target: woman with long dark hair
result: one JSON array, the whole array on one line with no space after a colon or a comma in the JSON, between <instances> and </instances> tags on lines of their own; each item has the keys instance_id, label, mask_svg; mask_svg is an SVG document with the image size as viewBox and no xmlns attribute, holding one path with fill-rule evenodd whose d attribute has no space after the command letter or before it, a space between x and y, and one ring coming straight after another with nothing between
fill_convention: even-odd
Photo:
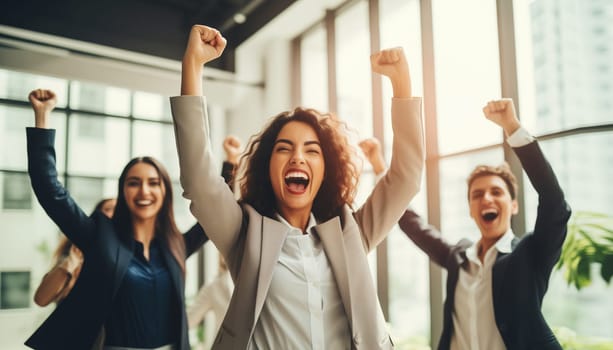
<instances>
[{"instance_id":1,"label":"woman with long dark hair","mask_svg":"<svg viewBox=\"0 0 613 350\"><path fill-rule=\"evenodd\" d=\"M356 189L358 172L353 162L355 152L349 144L342 125L329 115L301 108L279 114L251 142L243 159L244 177L240 179L241 198L237 203L233 194L216 174L211 149L205 99L202 95L202 65L220 56L227 42L216 29L200 25L192 27L183 59L181 95L171 100L184 196L191 201L191 209L225 259L236 285L229 307L212 349L388 349L393 347L377 297L366 256L386 237L418 190L424 161L421 119L421 99L412 97L409 70L402 49L383 50L371 56L371 70L390 78L394 95L392 103L393 155L389 170L377 184L364 204L355 210L351 207Z\"/></svg>"},{"instance_id":2,"label":"woman with long dark hair","mask_svg":"<svg viewBox=\"0 0 613 350\"><path fill-rule=\"evenodd\" d=\"M116 209L111 220L99 211L88 217L58 180L57 175L54 145L55 130L48 128L49 116L57 101L54 93L48 90L35 90L30 93L29 98L35 113L35 128L27 128L28 168L33 189L41 205L50 217L73 243L83 252L84 262L79 278L73 289L37 331L26 341L26 345L36 349L90 349L101 329L105 329L104 349L189 349L184 303L185 259L203 245L208 239L198 224L182 236L176 225L173 212L172 182L165 168L152 157L133 158L124 168L119 178Z\"/></svg>"}]
</instances>

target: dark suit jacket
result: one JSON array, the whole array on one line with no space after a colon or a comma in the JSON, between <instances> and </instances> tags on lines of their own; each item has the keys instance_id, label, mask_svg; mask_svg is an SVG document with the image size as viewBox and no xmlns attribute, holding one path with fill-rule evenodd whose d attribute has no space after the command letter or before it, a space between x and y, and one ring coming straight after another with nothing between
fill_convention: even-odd
<instances>
[{"instance_id":1,"label":"dark suit jacket","mask_svg":"<svg viewBox=\"0 0 613 350\"><path fill-rule=\"evenodd\" d=\"M537 218L533 232L525 235L513 248L510 254L498 253L492 272L492 292L496 324L507 349L528 350L562 349L560 345L549 328L541 312L541 305L548 286L548 281L552 270L559 257L566 234L566 225L571 213L552 168L545 158L536 141L514 149L539 197ZM453 329L452 314L454 310L454 295L460 269L467 261L465 251L472 243L467 240L462 240L456 245L447 244L436 229L428 225L415 213L408 209L399 222L401 229L436 263L447 270L447 296L444 306L444 319L443 330L439 343L439 349L449 349Z\"/></svg>"},{"instance_id":2,"label":"dark suit jacket","mask_svg":"<svg viewBox=\"0 0 613 350\"><path fill-rule=\"evenodd\" d=\"M74 244L82 250L85 258L81 273L72 291L26 342L28 346L37 349L90 349L105 321L112 306L115 295L120 285L133 254L134 239L122 240L111 220L101 213L94 213L90 218L85 214L58 180L57 175L54 145L55 130L27 128L28 168L33 189L41 205L50 217ZM187 326L184 304L184 282L181 269L166 245L162 245L163 256L170 273L175 293L176 301L181 309L180 334L177 345L183 350L189 349ZM200 248L208 239L200 225L196 225L183 235L186 251L186 258Z\"/></svg>"}]
</instances>

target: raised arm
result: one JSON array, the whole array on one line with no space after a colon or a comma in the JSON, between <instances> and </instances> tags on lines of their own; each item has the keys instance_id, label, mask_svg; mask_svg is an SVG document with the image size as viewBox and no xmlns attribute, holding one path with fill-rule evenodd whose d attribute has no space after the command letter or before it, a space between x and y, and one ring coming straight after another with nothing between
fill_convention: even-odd
<instances>
[{"instance_id":1,"label":"raised arm","mask_svg":"<svg viewBox=\"0 0 613 350\"><path fill-rule=\"evenodd\" d=\"M451 254L453 253L452 248L442 237L441 233L435 228L427 223L416 213L412 209L407 209L398 222L399 226L406 236L410 239L437 264L442 267L447 268L447 263Z\"/></svg>"},{"instance_id":2,"label":"raised arm","mask_svg":"<svg viewBox=\"0 0 613 350\"><path fill-rule=\"evenodd\" d=\"M35 293L34 298L35 303L40 306L46 306L50 303L59 301L69 293L73 285L72 280L76 279L83 263L83 256L80 250L76 246L72 245L68 255L66 256L44 276Z\"/></svg>"},{"instance_id":3,"label":"raised arm","mask_svg":"<svg viewBox=\"0 0 613 350\"><path fill-rule=\"evenodd\" d=\"M56 96L52 91L39 89L31 92L28 97L35 113L35 128L27 127L28 170L33 190L40 204L50 217L67 237L82 250L86 251L86 245L89 241L89 235L93 233L91 220L81 209L59 181L56 166L56 161L54 145L55 135L55 129L48 129L50 115L56 103Z\"/></svg>"},{"instance_id":4,"label":"raised arm","mask_svg":"<svg viewBox=\"0 0 613 350\"><path fill-rule=\"evenodd\" d=\"M524 240L533 242L530 247L534 250L532 256L538 264L538 268L548 275L558 259L567 232L566 225L570 217L571 211L553 170L536 141L522 128L511 99L503 99L489 102L483 109L485 117L500 126L508 136L508 142L512 146L522 165L532 185L538 194L539 198L536 221L533 235L529 236Z\"/></svg>"},{"instance_id":5,"label":"raised arm","mask_svg":"<svg viewBox=\"0 0 613 350\"><path fill-rule=\"evenodd\" d=\"M219 31L213 28L202 25L194 25L191 30L189 35L188 42L182 61L181 95L202 96L202 75L203 65L221 56L226 46L226 40Z\"/></svg>"},{"instance_id":6,"label":"raised arm","mask_svg":"<svg viewBox=\"0 0 613 350\"><path fill-rule=\"evenodd\" d=\"M228 186L232 189L234 188L235 176L235 171L238 165L242 145L240 140L237 136L229 135L223 140L223 147L226 157L223 165L222 174Z\"/></svg>"},{"instance_id":7,"label":"raised arm","mask_svg":"<svg viewBox=\"0 0 613 350\"><path fill-rule=\"evenodd\" d=\"M383 156L380 142L377 138L371 137L373 138L367 138L359 142L359 146L365 156L367 160L371 165L373 169L374 174L377 176L381 175L386 169L385 161Z\"/></svg>"},{"instance_id":8,"label":"raised arm","mask_svg":"<svg viewBox=\"0 0 613 350\"><path fill-rule=\"evenodd\" d=\"M202 65L220 56L227 42L216 29L196 24L191 30L183 60L182 71L181 96L171 98L171 104L180 169L180 180L184 191L183 196L191 201L190 210L227 261L234 261L229 257L237 241L242 219L242 211L225 181L217 172L210 142L208 118L206 112L206 101L202 94Z\"/></svg>"},{"instance_id":9,"label":"raised arm","mask_svg":"<svg viewBox=\"0 0 613 350\"><path fill-rule=\"evenodd\" d=\"M390 167L382 178L376 184L371 194L362 207L355 212L355 216L361 229L364 246L367 251L374 249L386 236L396 223L411 200L419 190L424 162L423 136L421 116L421 99L412 97L409 70L402 48L394 48L376 53L371 56L371 65L373 72L381 74L389 78L393 88L392 112L393 145Z\"/></svg>"}]
</instances>

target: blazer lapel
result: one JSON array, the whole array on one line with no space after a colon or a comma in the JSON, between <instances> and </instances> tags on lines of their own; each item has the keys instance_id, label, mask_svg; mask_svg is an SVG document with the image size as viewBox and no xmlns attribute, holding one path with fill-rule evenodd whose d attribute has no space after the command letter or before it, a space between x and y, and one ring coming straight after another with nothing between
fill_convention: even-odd
<instances>
[{"instance_id":1,"label":"blazer lapel","mask_svg":"<svg viewBox=\"0 0 613 350\"><path fill-rule=\"evenodd\" d=\"M127 246L119 240L117 242L117 255L116 259L117 263L114 276L113 292L112 296L114 298L120 286L129 264L134 254L133 252L134 246L133 242Z\"/></svg>"},{"instance_id":2,"label":"blazer lapel","mask_svg":"<svg viewBox=\"0 0 613 350\"><path fill-rule=\"evenodd\" d=\"M179 265L170 251L168 247L160 243L159 245L163 255L164 261L169 270L175 291L177 295L178 300L182 300L183 295L183 291L181 278L182 276L182 272Z\"/></svg>"},{"instance_id":3,"label":"blazer lapel","mask_svg":"<svg viewBox=\"0 0 613 350\"><path fill-rule=\"evenodd\" d=\"M350 284L345 253L345 247L342 233L343 231L338 216L314 227L321 240L323 247L332 269L343 304L348 317L350 326L352 326L352 307L350 289Z\"/></svg>"},{"instance_id":4,"label":"blazer lapel","mask_svg":"<svg viewBox=\"0 0 613 350\"><path fill-rule=\"evenodd\" d=\"M261 235L262 233L260 263L255 303L255 307L254 320L258 319L271 282L273 271L278 259L289 230L287 226L280 222L267 217L263 217Z\"/></svg>"}]
</instances>

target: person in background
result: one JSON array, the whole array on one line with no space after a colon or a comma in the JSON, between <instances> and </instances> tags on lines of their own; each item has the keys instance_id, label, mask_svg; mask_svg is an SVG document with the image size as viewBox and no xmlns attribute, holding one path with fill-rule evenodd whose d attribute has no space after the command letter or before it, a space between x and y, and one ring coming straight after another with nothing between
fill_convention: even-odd
<instances>
[{"instance_id":1,"label":"person in background","mask_svg":"<svg viewBox=\"0 0 613 350\"><path fill-rule=\"evenodd\" d=\"M535 350L562 349L548 325L541 311L542 301L547 290L550 274L560 255L571 211L552 168L546 159L536 140L521 126L511 98L488 102L483 109L486 118L500 126L507 136L507 143L512 147L538 196L537 218L533 231L518 238L511 229L511 218L518 212L517 191L517 181L507 164L496 166L485 165L477 166L468 177L467 197L471 216L480 232L481 237L476 243L463 239L456 244L448 244L435 228L426 224L414 211L408 209L399 221L400 227L410 239L436 263L447 270L446 297L444 308L443 329L438 349L483 349L491 350L510 349Z\"/></svg>"},{"instance_id":2,"label":"person in background","mask_svg":"<svg viewBox=\"0 0 613 350\"><path fill-rule=\"evenodd\" d=\"M90 216L86 215L59 181L57 174L54 144L55 130L48 128L51 111L57 102L53 91L37 89L31 92L29 98L35 114L35 127L27 127L28 170L33 190L41 206L71 242L82 251L84 260L78 280L69 294L24 344L35 349L91 349L102 329L106 332L102 343L105 350L133 349L190 350L184 298L185 260L209 239L198 224L184 234L180 233L175 223L173 207L172 183L164 166L152 157L137 157L129 161L122 171L118 181L117 203L112 219L97 211Z\"/></svg>"},{"instance_id":3,"label":"person in background","mask_svg":"<svg viewBox=\"0 0 613 350\"><path fill-rule=\"evenodd\" d=\"M393 347L377 297L366 257L387 235L419 188L424 159L421 117L421 99L412 97L409 68L401 48L380 51L371 56L372 70L389 78L393 88L392 119L394 134L391 168L377 184L364 204L355 210L351 206L356 189L358 173L353 162L355 151L349 144L340 124L328 115L301 108L279 114L250 142L244 157L244 177L240 179L241 199L237 202L232 191L214 174L205 100L202 94L202 65L221 55L227 42L215 28L195 24L191 31L183 59L181 96L170 98L184 195L191 203L190 208L226 261L235 286L228 310L212 349L389 349Z\"/></svg>"}]
</instances>

